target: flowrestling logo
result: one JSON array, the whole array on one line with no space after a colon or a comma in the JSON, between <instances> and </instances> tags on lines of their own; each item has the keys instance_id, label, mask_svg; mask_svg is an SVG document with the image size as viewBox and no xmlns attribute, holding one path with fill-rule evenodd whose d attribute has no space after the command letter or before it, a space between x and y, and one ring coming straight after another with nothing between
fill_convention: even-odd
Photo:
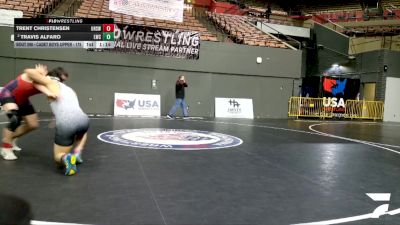
<instances>
[{"instance_id":1,"label":"flowrestling logo","mask_svg":"<svg viewBox=\"0 0 400 225\"><path fill-rule=\"evenodd\" d=\"M98 139L108 143L132 147L151 149L174 150L205 150L226 148L233 147L240 145L243 141L236 137L229 135L214 132L195 130L175 129L146 128L142 129L131 129L115 130L102 133L98 135Z\"/></svg>"}]
</instances>

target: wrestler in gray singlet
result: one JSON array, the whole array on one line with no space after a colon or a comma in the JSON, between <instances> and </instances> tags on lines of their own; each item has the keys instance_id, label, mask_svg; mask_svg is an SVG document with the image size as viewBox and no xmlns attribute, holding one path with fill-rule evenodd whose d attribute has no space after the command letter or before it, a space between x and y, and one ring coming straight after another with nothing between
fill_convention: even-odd
<instances>
[{"instance_id":1,"label":"wrestler in gray singlet","mask_svg":"<svg viewBox=\"0 0 400 225\"><path fill-rule=\"evenodd\" d=\"M58 81L57 82L60 88L59 96L56 100L51 102L50 106L56 119L56 126L55 143L61 146L71 146L74 142L76 136L83 136L87 131L89 127L89 119L87 115L83 112L79 105L78 99L74 91L70 87ZM52 77L53 81L55 79Z\"/></svg>"}]
</instances>

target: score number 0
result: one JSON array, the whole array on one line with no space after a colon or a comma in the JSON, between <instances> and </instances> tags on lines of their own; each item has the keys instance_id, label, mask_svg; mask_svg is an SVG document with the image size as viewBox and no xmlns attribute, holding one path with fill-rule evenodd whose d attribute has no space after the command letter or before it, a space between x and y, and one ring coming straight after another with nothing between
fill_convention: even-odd
<instances>
[{"instance_id":1,"label":"score number 0","mask_svg":"<svg viewBox=\"0 0 400 225\"><path fill-rule=\"evenodd\" d=\"M115 25L113 24L103 24L103 41L113 41L114 39L114 31Z\"/></svg>"}]
</instances>

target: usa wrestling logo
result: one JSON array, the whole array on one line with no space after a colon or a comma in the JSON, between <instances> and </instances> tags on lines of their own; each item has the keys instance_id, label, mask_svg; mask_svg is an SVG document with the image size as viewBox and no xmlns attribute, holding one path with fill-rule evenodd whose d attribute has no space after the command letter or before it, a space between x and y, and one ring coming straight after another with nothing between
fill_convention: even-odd
<instances>
[{"instance_id":1,"label":"usa wrestling logo","mask_svg":"<svg viewBox=\"0 0 400 225\"><path fill-rule=\"evenodd\" d=\"M118 145L140 148L168 150L206 150L228 148L241 145L243 141L239 138L224 134L206 131L178 129L169 129L153 128L149 129L145 128L146 129L127 129L110 131L99 134L98 139L105 142Z\"/></svg>"}]
</instances>

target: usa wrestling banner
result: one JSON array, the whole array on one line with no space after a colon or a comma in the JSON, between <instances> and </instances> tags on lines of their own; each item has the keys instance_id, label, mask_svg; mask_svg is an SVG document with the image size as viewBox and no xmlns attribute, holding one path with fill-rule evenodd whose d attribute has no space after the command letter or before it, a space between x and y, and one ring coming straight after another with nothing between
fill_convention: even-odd
<instances>
[{"instance_id":1,"label":"usa wrestling banner","mask_svg":"<svg viewBox=\"0 0 400 225\"><path fill-rule=\"evenodd\" d=\"M132 25L124 25L119 24L115 26L114 39L115 37L115 48L109 51L114 51L132 53L142 55L147 55L171 57L186 59L199 59L200 40L200 36L199 32L169 29Z\"/></svg>"},{"instance_id":2,"label":"usa wrestling banner","mask_svg":"<svg viewBox=\"0 0 400 225\"><path fill-rule=\"evenodd\" d=\"M160 99L160 95L135 94L129 93L114 93L114 116L160 116L160 106L161 108Z\"/></svg>"},{"instance_id":3,"label":"usa wrestling banner","mask_svg":"<svg viewBox=\"0 0 400 225\"><path fill-rule=\"evenodd\" d=\"M169 20L177 22L183 22L183 16L184 0L109 0L109 10L112 11L138 17L144 17L157 19L164 20Z\"/></svg>"},{"instance_id":4,"label":"usa wrestling banner","mask_svg":"<svg viewBox=\"0 0 400 225\"><path fill-rule=\"evenodd\" d=\"M325 107L333 107L333 112L336 114L345 113L345 102L349 99L353 100L358 98L360 87L360 79L341 78L327 77L323 77L322 83L323 91L323 99L324 97L323 103Z\"/></svg>"}]
</instances>

